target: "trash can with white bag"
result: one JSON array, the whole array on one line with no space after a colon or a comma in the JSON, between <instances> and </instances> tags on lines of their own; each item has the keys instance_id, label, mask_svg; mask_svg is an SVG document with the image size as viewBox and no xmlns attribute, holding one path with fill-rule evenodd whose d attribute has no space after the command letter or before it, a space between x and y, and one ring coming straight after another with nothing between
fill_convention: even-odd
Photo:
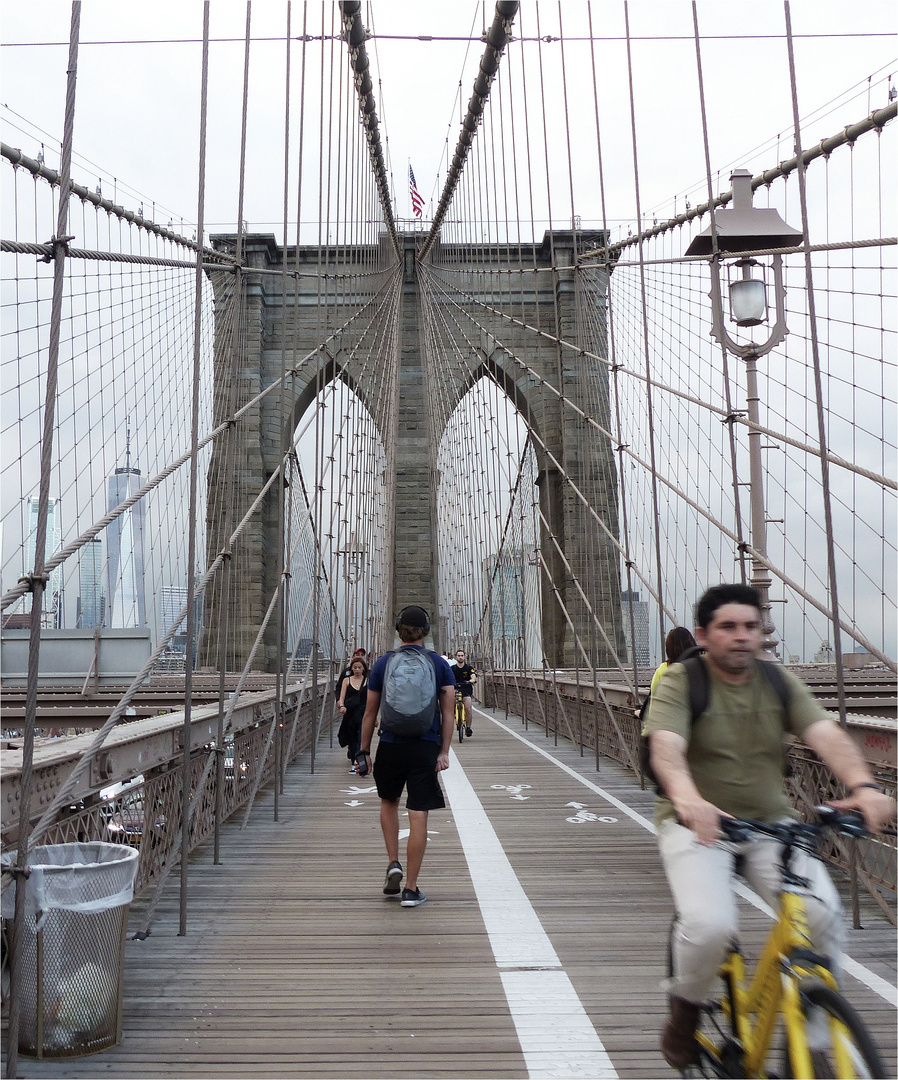
<instances>
[{"instance_id":1,"label":"trash can with white bag","mask_svg":"<svg viewBox=\"0 0 898 1080\"><path fill-rule=\"evenodd\" d=\"M28 854L26 888L26 912L22 946L19 1055L34 1058L65 1058L95 1053L120 1043L122 1026L122 977L127 919L138 867L138 849L98 841L37 846ZM14 882L2 892L2 917L13 918L16 886ZM15 863L15 851L2 855L4 866Z\"/></svg>"}]
</instances>

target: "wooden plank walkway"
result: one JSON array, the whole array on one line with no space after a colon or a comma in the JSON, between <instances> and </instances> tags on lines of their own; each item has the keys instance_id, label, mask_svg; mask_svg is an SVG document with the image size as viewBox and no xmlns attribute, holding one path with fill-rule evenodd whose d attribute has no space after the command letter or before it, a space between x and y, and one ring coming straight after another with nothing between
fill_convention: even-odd
<instances>
[{"instance_id":1,"label":"wooden plank walkway","mask_svg":"<svg viewBox=\"0 0 898 1080\"><path fill-rule=\"evenodd\" d=\"M261 798L244 832L235 819L222 832L222 866L211 865L211 844L195 857L191 870L188 936L179 938L177 883L168 883L148 940L127 943L123 1044L99 1055L55 1063L19 1060L22 1077L480 1078L599 1077L595 1045L600 1039L613 1067L603 1075L639 1078L673 1076L656 1049L665 1000L660 989L671 903L651 833L579 777L651 820L652 794L641 791L627 771L604 760L598 774L590 757L500 713L480 713L473 740L455 748L460 765L451 781L458 825L452 807L430 814L430 842L420 883L430 899L420 908L404 909L381 893L385 864L374 785L349 775L345 751L320 745L314 776L304 760L291 767L278 823L274 823L271 792ZM492 828L560 964L560 970L500 971L494 953L496 912L507 902L510 948L529 926L512 891L481 909L471 876L499 873L503 857L463 850L460 833L487 836ZM894 932L877 913L865 910L868 929L850 932L849 954L894 986L896 975ZM854 978L844 978L846 992L872 1025L892 1075L896 1069L895 1008ZM512 1016L503 983L507 979L564 981L557 1000L520 995L517 1020ZM599 1040L567 1034L568 980ZM746 904L742 937L753 956L768 924L765 917ZM458 793L465 776L488 821L481 820Z\"/></svg>"}]
</instances>

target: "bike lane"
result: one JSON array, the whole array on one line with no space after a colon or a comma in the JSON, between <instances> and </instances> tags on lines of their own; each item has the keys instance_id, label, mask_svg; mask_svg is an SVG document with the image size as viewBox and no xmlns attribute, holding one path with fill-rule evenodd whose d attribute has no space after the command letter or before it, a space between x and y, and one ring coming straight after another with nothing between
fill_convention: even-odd
<instances>
[{"instance_id":1,"label":"bike lane","mask_svg":"<svg viewBox=\"0 0 898 1080\"><path fill-rule=\"evenodd\" d=\"M467 741L453 753L453 766L442 775L474 889L531 1078L671 1075L657 1049L657 1032L663 1020L665 998L658 984L663 977L671 901L654 845L650 792L639 791L626 769L603 761L601 773L569 743L554 748L541 729L524 731L477 707L476 726L481 754ZM743 885L739 892L761 914L746 912L744 938L750 949L762 940L768 925L764 903ZM845 969L881 998L893 1002L894 986L850 958ZM504 747L497 756L494 740ZM508 735L518 744L510 750Z\"/></svg>"}]
</instances>

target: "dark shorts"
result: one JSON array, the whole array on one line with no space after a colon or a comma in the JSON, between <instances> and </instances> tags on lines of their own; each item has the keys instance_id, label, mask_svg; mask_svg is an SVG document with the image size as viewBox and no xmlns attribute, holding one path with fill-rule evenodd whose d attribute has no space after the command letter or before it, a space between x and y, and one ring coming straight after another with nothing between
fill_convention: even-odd
<instances>
[{"instance_id":1,"label":"dark shorts","mask_svg":"<svg viewBox=\"0 0 898 1080\"><path fill-rule=\"evenodd\" d=\"M445 808L446 803L437 777L436 766L441 744L426 739L404 744L380 742L378 746L373 771L379 797L390 802L397 801L401 796L403 788L407 788L406 808L415 811L427 811Z\"/></svg>"},{"instance_id":2,"label":"dark shorts","mask_svg":"<svg viewBox=\"0 0 898 1080\"><path fill-rule=\"evenodd\" d=\"M458 691L461 693L462 697L473 697L473 684L468 683L466 684L459 684L457 687Z\"/></svg>"}]
</instances>

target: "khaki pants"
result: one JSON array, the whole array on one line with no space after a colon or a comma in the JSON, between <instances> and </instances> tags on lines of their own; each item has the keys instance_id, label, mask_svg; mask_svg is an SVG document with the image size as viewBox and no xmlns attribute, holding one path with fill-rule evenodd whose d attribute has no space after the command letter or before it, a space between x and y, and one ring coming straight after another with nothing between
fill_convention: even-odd
<instances>
[{"instance_id":1,"label":"khaki pants","mask_svg":"<svg viewBox=\"0 0 898 1080\"><path fill-rule=\"evenodd\" d=\"M779 854L782 845L770 838L760 837L740 844L699 845L692 831L670 820L659 827L659 849L675 903L676 918L672 935L673 974L663 985L670 994L697 1003L709 999L717 971L737 930L738 916L736 898L733 888L735 854L741 855L740 875L776 911L780 875ZM839 896L822 862L802 851L796 851L791 865L797 874L811 881L805 895L809 926L815 950L829 957L834 972L838 973L844 941L844 929Z\"/></svg>"}]
</instances>

